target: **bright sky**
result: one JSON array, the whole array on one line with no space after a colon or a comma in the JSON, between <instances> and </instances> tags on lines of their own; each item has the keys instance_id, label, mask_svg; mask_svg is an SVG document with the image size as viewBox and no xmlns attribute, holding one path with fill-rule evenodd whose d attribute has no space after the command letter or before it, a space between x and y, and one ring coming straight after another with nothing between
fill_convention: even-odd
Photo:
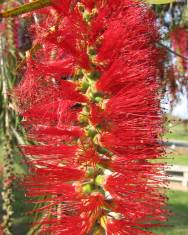
<instances>
[{"instance_id":1,"label":"bright sky","mask_svg":"<svg viewBox=\"0 0 188 235\"><path fill-rule=\"evenodd\" d=\"M188 107L187 94L182 95L180 96L181 98L179 99L181 99L179 103L179 104L176 105L172 113L173 115L178 117L182 119L188 119Z\"/></svg>"}]
</instances>

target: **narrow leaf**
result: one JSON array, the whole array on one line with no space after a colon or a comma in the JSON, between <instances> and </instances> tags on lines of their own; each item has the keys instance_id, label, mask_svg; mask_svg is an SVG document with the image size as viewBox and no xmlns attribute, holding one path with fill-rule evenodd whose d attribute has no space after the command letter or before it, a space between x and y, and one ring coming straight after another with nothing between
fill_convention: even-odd
<instances>
[{"instance_id":1,"label":"narrow leaf","mask_svg":"<svg viewBox=\"0 0 188 235\"><path fill-rule=\"evenodd\" d=\"M174 0L146 0L147 3L152 4L168 4L176 1Z\"/></svg>"}]
</instances>

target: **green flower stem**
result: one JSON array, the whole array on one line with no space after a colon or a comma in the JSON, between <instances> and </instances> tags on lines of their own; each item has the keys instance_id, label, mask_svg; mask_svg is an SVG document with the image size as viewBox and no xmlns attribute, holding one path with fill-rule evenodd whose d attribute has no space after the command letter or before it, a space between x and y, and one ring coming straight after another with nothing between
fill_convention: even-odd
<instances>
[{"instance_id":1,"label":"green flower stem","mask_svg":"<svg viewBox=\"0 0 188 235\"><path fill-rule=\"evenodd\" d=\"M6 66L5 64L3 52L5 47L5 39L3 36L0 41L0 72L2 91L3 104L2 108L3 112L3 133L4 137L3 141L4 147L4 161L3 182L3 191L2 193L3 205L2 205L4 213L2 221L3 233L3 234L8 235L12 235L12 229L13 209L12 205L13 203L13 178L14 174L13 169L13 164L12 143L11 145L12 139L10 127L10 116L9 107L8 86L7 82L8 82L6 74Z\"/></svg>"},{"instance_id":2,"label":"green flower stem","mask_svg":"<svg viewBox=\"0 0 188 235\"><path fill-rule=\"evenodd\" d=\"M13 210L13 203L14 199L13 192L13 178L14 174L13 165L13 156L11 142L11 138L10 133L7 132L7 133L4 140L4 161L3 186L2 198L3 200L3 210L4 212L2 224L4 234L7 235L12 235L13 215L14 211Z\"/></svg>"},{"instance_id":3,"label":"green flower stem","mask_svg":"<svg viewBox=\"0 0 188 235\"><path fill-rule=\"evenodd\" d=\"M103 94L99 93L96 88L96 82L99 78L100 74L95 68L96 58L96 54L95 47L91 46L87 48L87 52L92 68L89 72L81 68L78 69L75 73L74 80L82 94L87 97L90 103L94 103L102 106L104 98ZM101 166L101 160L99 164L87 163L87 169L86 167L87 175L87 179L82 186L82 192L87 195L98 194L105 196L104 182L105 180L105 167ZM90 109L90 105L82 103L82 111L79 117L80 124L83 128L85 133L85 140L82 141L82 145L85 145L87 150L89 142L94 147L96 151L104 148L100 144L100 128L93 126L90 117L91 110ZM106 218L105 214L108 210L108 202L106 202L106 205L101 208L96 208L95 212L91 213L92 223L88 229L87 234L100 235L105 235L106 233L105 223L101 222ZM78 4L81 13L84 21L89 25L90 25L93 17L96 12L96 9L94 9L90 12L88 12L83 4ZM103 155L98 152L98 156L100 159ZM100 145L100 148L96 147Z\"/></svg>"},{"instance_id":4,"label":"green flower stem","mask_svg":"<svg viewBox=\"0 0 188 235\"><path fill-rule=\"evenodd\" d=\"M5 11L0 13L0 18L5 18L18 16L25 13L31 12L35 10L43 8L52 5L51 0L38 0L36 1L22 5L18 7L8 10Z\"/></svg>"}]
</instances>

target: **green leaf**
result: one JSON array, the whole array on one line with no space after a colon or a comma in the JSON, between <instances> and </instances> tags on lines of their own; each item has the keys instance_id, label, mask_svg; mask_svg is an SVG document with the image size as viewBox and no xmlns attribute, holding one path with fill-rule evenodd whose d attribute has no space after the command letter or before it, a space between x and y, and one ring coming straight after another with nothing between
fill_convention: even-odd
<instances>
[{"instance_id":1,"label":"green leaf","mask_svg":"<svg viewBox=\"0 0 188 235\"><path fill-rule=\"evenodd\" d=\"M152 4L167 4L177 1L175 0L146 0L147 3Z\"/></svg>"}]
</instances>

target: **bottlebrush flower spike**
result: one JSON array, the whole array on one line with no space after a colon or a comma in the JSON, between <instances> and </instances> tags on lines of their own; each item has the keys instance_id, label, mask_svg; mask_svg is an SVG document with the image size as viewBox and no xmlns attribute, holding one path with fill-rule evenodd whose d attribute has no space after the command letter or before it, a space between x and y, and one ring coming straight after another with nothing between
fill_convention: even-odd
<instances>
[{"instance_id":1,"label":"bottlebrush flower spike","mask_svg":"<svg viewBox=\"0 0 188 235\"><path fill-rule=\"evenodd\" d=\"M176 57L176 60L173 60L172 65L167 72L168 81L171 93L174 98L174 100L178 100L177 95L178 92L182 92L182 87L184 87L187 89L188 69L188 63L186 58L188 58L188 44L187 40L188 34L186 28L180 27L175 27L171 33L170 31L170 37L174 51L175 51L182 56ZM178 37L176 36L179 35Z\"/></svg>"},{"instance_id":2,"label":"bottlebrush flower spike","mask_svg":"<svg viewBox=\"0 0 188 235\"><path fill-rule=\"evenodd\" d=\"M180 27L176 27L170 34L171 42L172 40L172 45L175 51L179 52L183 57L187 58L188 54L188 52L187 48L188 44L187 40L188 34L185 28ZM180 57L179 59L181 59L180 63L182 64L182 68L186 73L187 71L187 61L184 59ZM177 33L180 36L178 37L177 38ZM179 70L181 70L180 67Z\"/></svg>"},{"instance_id":3,"label":"bottlebrush flower spike","mask_svg":"<svg viewBox=\"0 0 188 235\"><path fill-rule=\"evenodd\" d=\"M28 133L28 137L35 141L35 145L23 146L23 152L27 155L31 173L26 179L24 183L27 189L27 194L36 205L34 212L39 214L38 219L33 225L38 227L40 234L67 235L107 234L112 235L140 235L154 234L147 229L160 225L165 219L166 212L164 208L166 199L160 192L165 183L163 165L152 161L163 154L164 150L160 143L160 137L163 131L162 124L162 114L160 109L159 78L161 62L159 49L155 45L159 39L153 13L141 2L129 0L116 0L94 1L90 0L70 1L53 1L57 9L56 22L50 23L53 10L48 8L49 16L41 19L36 26L34 44L41 46L36 53L27 59L27 66L23 80L15 90L20 111L24 118L23 123ZM41 35L36 27L43 28Z\"/></svg>"}]
</instances>

